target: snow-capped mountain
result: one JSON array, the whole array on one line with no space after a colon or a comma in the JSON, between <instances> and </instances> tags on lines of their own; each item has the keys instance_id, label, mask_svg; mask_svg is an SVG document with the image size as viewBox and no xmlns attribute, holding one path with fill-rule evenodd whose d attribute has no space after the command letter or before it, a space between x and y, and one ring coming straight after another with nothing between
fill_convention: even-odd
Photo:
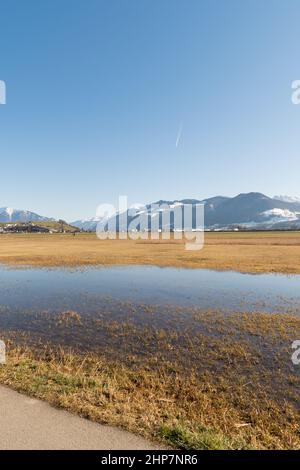
<instances>
[{"instance_id":1,"label":"snow-capped mountain","mask_svg":"<svg viewBox=\"0 0 300 470\"><path fill-rule=\"evenodd\" d=\"M263 230L272 229L285 229L300 228L300 201L295 200L289 201L283 200L283 197L271 198L261 193L250 192L250 193L240 194L234 197L228 197L218 196L202 200L190 199L167 201L160 200L153 204L164 207L155 211L151 211L152 204L147 205L146 207L137 209L135 213L128 211L127 214L129 224L139 217L147 217L158 224L159 229L164 229L172 226L174 218L172 215L174 208L179 205L188 204L194 206L201 203L204 204L205 229L209 230L252 229L259 229ZM95 231L98 223L104 224L103 219L98 217L90 220L73 222L72 225L84 230ZM116 220L110 219L110 222L115 222L118 231L126 229L120 225L119 218L120 214L113 216ZM169 210L169 222L164 222L168 219L162 217L162 213L166 214ZM196 229L194 216L192 228Z\"/></svg>"},{"instance_id":2,"label":"snow-capped mountain","mask_svg":"<svg viewBox=\"0 0 300 470\"><path fill-rule=\"evenodd\" d=\"M100 222L101 222L102 218L100 217L94 217L94 218L79 220L72 222L71 225L85 231L96 231L97 224Z\"/></svg>"},{"instance_id":3,"label":"snow-capped mountain","mask_svg":"<svg viewBox=\"0 0 300 470\"><path fill-rule=\"evenodd\" d=\"M284 195L279 195L281 196L274 196L273 200L274 199L279 200L285 202L292 202L300 203L300 197Z\"/></svg>"},{"instance_id":4,"label":"snow-capped mountain","mask_svg":"<svg viewBox=\"0 0 300 470\"><path fill-rule=\"evenodd\" d=\"M33 212L32 212L25 210L21 210L15 209L8 207L4 207L0 208L0 222L5 223L13 222L13 223L17 222L42 221L46 221L53 220L46 217L41 216Z\"/></svg>"}]
</instances>

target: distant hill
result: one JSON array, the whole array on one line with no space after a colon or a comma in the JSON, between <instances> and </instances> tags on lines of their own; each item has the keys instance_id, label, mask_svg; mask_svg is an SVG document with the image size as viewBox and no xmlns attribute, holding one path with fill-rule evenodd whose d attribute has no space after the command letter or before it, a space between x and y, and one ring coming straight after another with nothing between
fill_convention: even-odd
<instances>
[{"instance_id":1,"label":"distant hill","mask_svg":"<svg viewBox=\"0 0 300 470\"><path fill-rule=\"evenodd\" d=\"M48 221L44 221L38 222L38 226L48 229L50 231L55 232L59 232L63 231L67 233L74 232L78 232L79 230L78 228L66 222L61 223L60 221L50 220L46 220Z\"/></svg>"},{"instance_id":2,"label":"distant hill","mask_svg":"<svg viewBox=\"0 0 300 470\"><path fill-rule=\"evenodd\" d=\"M0 222L0 233L22 233L20 232L33 233L37 232L46 233L72 233L80 231L78 228L70 225L65 222L63 224L58 221L47 220L49 221L22 222L12 222L6 223L4 222Z\"/></svg>"}]
</instances>

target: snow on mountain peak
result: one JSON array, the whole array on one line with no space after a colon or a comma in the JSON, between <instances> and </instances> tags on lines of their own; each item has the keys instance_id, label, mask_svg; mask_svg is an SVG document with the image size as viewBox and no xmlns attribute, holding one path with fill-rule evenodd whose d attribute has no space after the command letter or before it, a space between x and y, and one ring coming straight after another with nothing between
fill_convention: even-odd
<instances>
[{"instance_id":1,"label":"snow on mountain peak","mask_svg":"<svg viewBox=\"0 0 300 470\"><path fill-rule=\"evenodd\" d=\"M278 200L283 202L294 203L300 203L300 199L299 197L284 195L280 195L278 196L274 196L274 198L272 199Z\"/></svg>"},{"instance_id":2,"label":"snow on mountain peak","mask_svg":"<svg viewBox=\"0 0 300 470\"><path fill-rule=\"evenodd\" d=\"M12 208L7 207L5 211L7 214L10 220L12 219L12 216L14 212L14 209Z\"/></svg>"},{"instance_id":3,"label":"snow on mountain peak","mask_svg":"<svg viewBox=\"0 0 300 470\"><path fill-rule=\"evenodd\" d=\"M269 217L273 218L277 221L284 221L288 220L291 221L296 220L298 219L297 214L296 212L293 212L287 209L274 208L274 209L269 210L265 211L261 214L262 216L267 218Z\"/></svg>"}]
</instances>

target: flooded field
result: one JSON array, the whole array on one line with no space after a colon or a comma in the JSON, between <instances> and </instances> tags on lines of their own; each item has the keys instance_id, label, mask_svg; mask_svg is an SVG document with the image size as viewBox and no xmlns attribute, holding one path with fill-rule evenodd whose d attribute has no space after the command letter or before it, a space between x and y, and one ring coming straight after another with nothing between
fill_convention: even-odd
<instances>
[{"instance_id":1,"label":"flooded field","mask_svg":"<svg viewBox=\"0 0 300 470\"><path fill-rule=\"evenodd\" d=\"M0 328L3 333L12 334L29 343L48 342L56 345L69 346L79 351L100 351L110 357L123 359L133 357L137 359L164 351L164 356L171 360L180 352L180 362L186 361L199 368L200 364L190 352L192 343L203 342L230 338L231 343L247 341L259 352L262 348L272 348L263 361L269 361L274 354L274 345L268 345L267 336L263 337L263 326L267 317L269 330L281 321L287 322L290 317L300 319L300 276L270 275L256 275L227 272L137 266L131 267L88 268L82 270L58 269L18 269L0 268ZM249 321L256 327L257 333L246 328ZM287 340L284 344L287 350L291 345ZM291 358L288 351L285 362ZM291 334L297 336L297 332L292 329ZM283 344L279 341L276 348Z\"/></svg>"},{"instance_id":2,"label":"flooded field","mask_svg":"<svg viewBox=\"0 0 300 470\"><path fill-rule=\"evenodd\" d=\"M292 363L292 342L300 338L300 276L242 274L238 273L141 266L71 269L13 269L1 267L0 272L0 338L6 341L9 357L8 368L2 370L3 382L49 400L55 399L65 407L77 411L79 406L86 408L86 416L115 424L118 414L116 407L123 406L126 417L126 427L135 429L140 419L139 405L144 408L149 392L154 407L152 424L144 423L143 429L157 429L165 420L164 416L182 415L193 431L200 422L242 441L232 446L251 446L264 448L295 447L299 441L296 430L299 423L300 368ZM122 404L114 402L100 383L101 402L109 403L110 413L98 403L98 394L94 395L94 381L103 380L109 384L113 376L115 381L113 394L122 392ZM128 413L128 390L129 382L134 408L134 425ZM82 376L80 386L72 384L74 375ZM76 398L76 404L64 399L69 393ZM189 387L181 397L182 387ZM210 409L208 415L205 410L208 402ZM242 428L235 428L236 423L242 423ZM277 422L275 432L272 420ZM188 403L194 403L192 411ZM88 395L83 399L81 392ZM90 378L86 383L86 373Z\"/></svg>"},{"instance_id":3,"label":"flooded field","mask_svg":"<svg viewBox=\"0 0 300 470\"><path fill-rule=\"evenodd\" d=\"M165 330L180 335L186 334L192 337L205 330L204 317L214 314L226 324L230 324L228 318L234 314L254 314L258 315L262 313L300 316L300 276L293 276L265 274L256 275L239 273L140 266L74 269L14 269L2 267L0 271L0 327L2 331L12 331L20 333L29 333L33 337L86 350L113 346L113 342L107 330L117 333L124 330L133 332L137 328L147 332L146 337L152 331ZM144 341L134 342L134 351L145 351ZM219 335L217 328L209 335Z\"/></svg>"},{"instance_id":4,"label":"flooded field","mask_svg":"<svg viewBox=\"0 0 300 470\"><path fill-rule=\"evenodd\" d=\"M108 297L118 301L124 301L139 304L172 305L212 309L275 312L291 312L291 308L295 314L300 314L300 275L266 274L244 274L228 271L197 270L143 266L130 266L126 267L107 267L99 268L93 267L73 270L64 268L17 269L0 267L0 304L5 305L12 309L32 309L37 311L48 309L55 311L65 309L78 309L89 314L105 305Z\"/></svg>"}]
</instances>

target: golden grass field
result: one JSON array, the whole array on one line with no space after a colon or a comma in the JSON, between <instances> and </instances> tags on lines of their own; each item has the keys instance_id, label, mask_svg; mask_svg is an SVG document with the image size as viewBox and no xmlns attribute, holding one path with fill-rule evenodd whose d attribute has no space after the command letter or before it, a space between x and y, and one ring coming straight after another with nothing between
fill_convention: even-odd
<instances>
[{"instance_id":1,"label":"golden grass field","mask_svg":"<svg viewBox=\"0 0 300 470\"><path fill-rule=\"evenodd\" d=\"M187 251L184 247L184 240L145 241L141 240L99 240L95 234L88 234L80 233L75 236L71 234L18 234L0 235L0 263L19 265L42 266L70 266L95 265L137 265L135 264L195 268L202 268L259 273L265 272L300 273L300 232L263 232L219 233L205 233L205 247L199 251Z\"/></svg>"}]
</instances>

